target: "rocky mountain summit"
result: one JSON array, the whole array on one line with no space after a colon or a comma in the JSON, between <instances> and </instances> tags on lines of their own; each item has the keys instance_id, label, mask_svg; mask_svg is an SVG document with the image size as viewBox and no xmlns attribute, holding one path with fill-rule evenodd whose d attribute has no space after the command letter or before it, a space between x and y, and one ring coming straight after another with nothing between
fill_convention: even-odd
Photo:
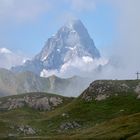
<instances>
[{"instance_id":1,"label":"rocky mountain summit","mask_svg":"<svg viewBox=\"0 0 140 140\"><path fill-rule=\"evenodd\" d=\"M89 35L87 30L84 26L82 22L79 20L75 20L69 22L60 28L56 34L50 38L48 40L46 44L42 50L35 58L35 59L40 60L42 61L44 66L48 69L58 69L58 71L61 67L61 66L70 61L76 59L74 58L79 58L88 57L92 59L101 57L100 56L99 52L96 48L93 41Z\"/></svg>"},{"instance_id":2,"label":"rocky mountain summit","mask_svg":"<svg viewBox=\"0 0 140 140\"><path fill-rule=\"evenodd\" d=\"M140 98L140 81L138 80L97 80L99 81L95 81L92 83L90 85L82 94L80 97L85 100L87 101L98 100L96 101L104 100L112 96L125 95L127 95L129 93L134 93L136 94L138 99Z\"/></svg>"},{"instance_id":3,"label":"rocky mountain summit","mask_svg":"<svg viewBox=\"0 0 140 140\"><path fill-rule=\"evenodd\" d=\"M98 50L95 46L93 39L90 36L87 30L83 24L80 20L72 20L60 28L57 33L49 38L40 53L35 56L32 60L28 60L24 65L12 68L12 70L16 72L31 71L39 75L44 76L44 71L56 70L62 72L66 70L71 64L77 61L81 61L83 63L88 64L86 63L91 63L96 59L100 58L100 54ZM75 65L75 67L77 66L79 65Z\"/></svg>"}]
</instances>

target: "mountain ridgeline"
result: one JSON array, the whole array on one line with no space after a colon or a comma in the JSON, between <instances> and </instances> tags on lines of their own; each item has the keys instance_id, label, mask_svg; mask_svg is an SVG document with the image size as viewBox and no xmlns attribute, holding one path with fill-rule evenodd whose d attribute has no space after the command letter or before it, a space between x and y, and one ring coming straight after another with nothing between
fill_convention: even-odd
<instances>
[{"instance_id":1,"label":"mountain ridgeline","mask_svg":"<svg viewBox=\"0 0 140 140\"><path fill-rule=\"evenodd\" d=\"M43 70L50 71L50 70L65 71L66 67L70 64L69 63L73 62L77 59L82 61L85 63L87 63L87 61L92 61L95 59L96 59L100 58L100 54L96 47L87 30L83 24L80 20L73 20L67 23L59 29L57 33L48 39L45 45L40 53L35 56L32 60L28 60L25 64L21 66L14 67L11 69L15 72L19 72L30 71L40 75Z\"/></svg>"},{"instance_id":2,"label":"mountain ridgeline","mask_svg":"<svg viewBox=\"0 0 140 140\"><path fill-rule=\"evenodd\" d=\"M0 69L0 96L14 95L23 93L34 92L44 92L55 93L61 95L73 96L77 96L87 87L89 82L88 79L76 76L69 78L65 79L57 77L54 75L51 76L46 78L38 76L32 72L27 72L29 71L18 73L16 74L8 70L4 69Z\"/></svg>"}]
</instances>

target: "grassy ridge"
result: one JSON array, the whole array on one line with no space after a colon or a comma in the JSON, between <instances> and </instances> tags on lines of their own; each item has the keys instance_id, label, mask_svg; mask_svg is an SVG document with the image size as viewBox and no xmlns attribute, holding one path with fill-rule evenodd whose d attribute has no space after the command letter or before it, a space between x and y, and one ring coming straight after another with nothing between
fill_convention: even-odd
<instances>
[{"instance_id":1,"label":"grassy ridge","mask_svg":"<svg viewBox=\"0 0 140 140\"><path fill-rule=\"evenodd\" d=\"M12 129L11 126L17 126L22 124L31 126L37 130L36 138L40 137L44 138L57 139L55 138L64 139L76 139L87 138L104 139L102 138L111 139L120 139L124 137L124 139L130 135L134 137L139 137L140 119L140 100L136 99L135 94L127 94L129 95L117 96L111 97L105 100L99 101L86 102L80 98L76 99L69 103L64 106L61 106L55 110L47 112L41 112L24 107L25 108L2 112L0 114L0 137L6 136L10 133L16 133L16 130ZM77 129L72 129L60 131L60 125L66 122L70 122L75 120L81 127ZM17 134L20 136L25 137L23 134ZM54 138L54 134L58 136ZM61 114L67 114L64 116Z\"/></svg>"}]
</instances>

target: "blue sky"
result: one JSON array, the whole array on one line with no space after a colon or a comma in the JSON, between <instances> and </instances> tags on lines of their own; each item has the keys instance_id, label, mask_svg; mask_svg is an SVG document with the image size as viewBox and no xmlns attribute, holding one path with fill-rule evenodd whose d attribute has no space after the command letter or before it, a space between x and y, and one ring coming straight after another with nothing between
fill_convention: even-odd
<instances>
[{"instance_id":1,"label":"blue sky","mask_svg":"<svg viewBox=\"0 0 140 140\"><path fill-rule=\"evenodd\" d=\"M103 2L101 3L96 0L76 0L78 1L70 0L59 0L61 1L53 0L39 0L41 1L35 0L1 0L0 3L0 47L5 47L14 51L25 55L31 57L40 52L45 43L49 37L57 31L68 19L72 18L76 18L80 19L84 24L88 30L96 45L99 50L103 48L107 48L113 42L116 33L115 28L117 13L113 7L108 3Z\"/></svg>"}]
</instances>

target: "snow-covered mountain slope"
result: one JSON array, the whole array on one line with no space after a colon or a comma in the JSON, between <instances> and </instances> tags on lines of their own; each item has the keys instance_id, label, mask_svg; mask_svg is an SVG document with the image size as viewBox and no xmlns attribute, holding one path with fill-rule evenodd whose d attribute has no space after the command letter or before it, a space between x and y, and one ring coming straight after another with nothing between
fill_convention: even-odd
<instances>
[{"instance_id":1,"label":"snow-covered mountain slope","mask_svg":"<svg viewBox=\"0 0 140 140\"><path fill-rule=\"evenodd\" d=\"M9 69L13 66L20 65L24 63L25 58L12 52L12 51L6 48L0 48L0 68L5 68Z\"/></svg>"},{"instance_id":2,"label":"snow-covered mountain slope","mask_svg":"<svg viewBox=\"0 0 140 140\"><path fill-rule=\"evenodd\" d=\"M31 71L42 76L48 76L51 74L64 73L71 72L73 75L76 74L79 69L84 71L91 70L97 67L103 63L103 64L106 62L102 62L98 64L98 59L99 61L101 57L99 52L95 46L94 42L91 38L87 30L84 26L82 22L79 20L72 20L60 28L56 34L49 38L41 52L34 57L31 61L27 61L24 65L17 67L13 68L12 70L17 72L24 71Z\"/></svg>"}]
</instances>

